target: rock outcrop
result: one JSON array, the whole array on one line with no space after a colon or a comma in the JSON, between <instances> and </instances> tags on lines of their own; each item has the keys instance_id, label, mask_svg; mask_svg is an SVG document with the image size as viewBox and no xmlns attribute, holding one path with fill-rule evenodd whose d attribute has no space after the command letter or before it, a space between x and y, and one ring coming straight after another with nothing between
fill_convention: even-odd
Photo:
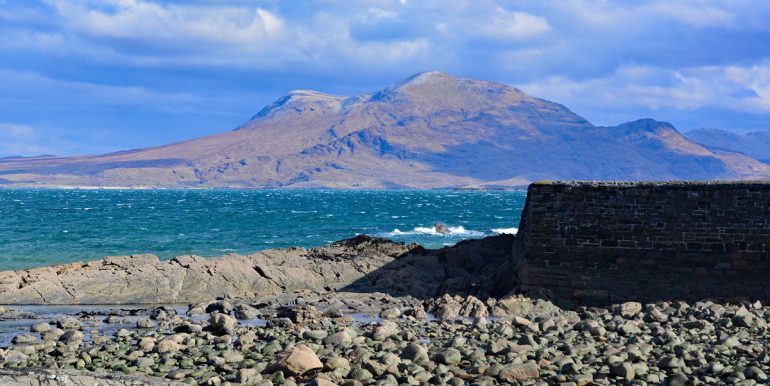
<instances>
[{"instance_id":1,"label":"rock outcrop","mask_svg":"<svg viewBox=\"0 0 770 386\"><path fill-rule=\"evenodd\" d=\"M210 259L193 256L180 256L164 262L153 255L110 257L101 260L18 271L0 271L0 303L11 304L150 304L193 303L211 300L218 297L247 298L304 290L320 292L343 289L354 292L379 291L419 297L430 297L443 292L460 293L482 293L489 290L489 286L478 284L478 274L495 265L477 263L478 256L501 262L508 259L513 236L502 236L460 243L456 246L437 250L426 250L415 244L409 245L366 236L358 237L311 249L295 248L266 250L245 256L231 255Z\"/></svg>"}]
</instances>

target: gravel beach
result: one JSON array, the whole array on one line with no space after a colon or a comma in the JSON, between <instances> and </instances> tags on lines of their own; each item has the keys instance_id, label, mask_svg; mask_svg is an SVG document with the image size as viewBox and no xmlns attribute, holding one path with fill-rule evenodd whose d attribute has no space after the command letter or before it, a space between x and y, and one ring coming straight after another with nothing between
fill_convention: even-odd
<instances>
[{"instance_id":1,"label":"gravel beach","mask_svg":"<svg viewBox=\"0 0 770 386\"><path fill-rule=\"evenodd\" d=\"M642 304L630 302L606 308L561 309L548 301L519 296L482 301L472 297L444 297L424 301L409 297L394 297L384 294L329 294L294 293L256 303L221 300L188 305L182 308L162 307L121 311L119 307L43 320L37 316L4 309L1 317L35 321L25 330L18 330L9 346L0 351L0 381L26 382L32 376L17 369L44 369L92 375L120 384L150 380L161 384L244 385L407 385L428 384L467 385L532 384L592 385L627 384L631 385L762 384L768 382L768 321L770 309L759 303L725 304L711 302ZM108 325L118 325L108 333L102 333ZM127 378L113 378L120 373Z\"/></svg>"}]
</instances>

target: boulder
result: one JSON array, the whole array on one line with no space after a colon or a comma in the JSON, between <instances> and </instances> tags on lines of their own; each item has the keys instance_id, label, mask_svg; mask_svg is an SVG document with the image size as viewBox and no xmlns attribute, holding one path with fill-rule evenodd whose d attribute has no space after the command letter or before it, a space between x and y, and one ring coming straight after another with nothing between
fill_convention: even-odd
<instances>
[{"instance_id":1,"label":"boulder","mask_svg":"<svg viewBox=\"0 0 770 386\"><path fill-rule=\"evenodd\" d=\"M57 320L56 324L58 328L65 330L70 329L82 329L82 326L79 320L73 317L66 316Z\"/></svg>"},{"instance_id":2,"label":"boulder","mask_svg":"<svg viewBox=\"0 0 770 386\"><path fill-rule=\"evenodd\" d=\"M77 330L68 330L59 337L59 341L68 344L79 344L83 341L84 337L83 333Z\"/></svg>"},{"instance_id":3,"label":"boulder","mask_svg":"<svg viewBox=\"0 0 770 386\"><path fill-rule=\"evenodd\" d=\"M401 315L401 311L397 308L389 308L382 310L379 315L381 318L386 319L396 319L400 317Z\"/></svg>"},{"instance_id":4,"label":"boulder","mask_svg":"<svg viewBox=\"0 0 770 386\"><path fill-rule=\"evenodd\" d=\"M499 372L498 377L500 381L511 383L522 382L539 377L539 368L536 364L528 363L516 364L506 366Z\"/></svg>"},{"instance_id":5,"label":"boulder","mask_svg":"<svg viewBox=\"0 0 770 386\"><path fill-rule=\"evenodd\" d=\"M223 300L218 300L220 301L213 302L207 305L205 309L206 313L210 313L217 312L226 314L230 314L233 310L233 306L227 301Z\"/></svg>"},{"instance_id":6,"label":"boulder","mask_svg":"<svg viewBox=\"0 0 770 386\"><path fill-rule=\"evenodd\" d=\"M161 307L157 307L153 309L150 313L150 319L154 320L158 320L160 321L165 320L172 316L174 316L178 313L173 309L168 309L162 306Z\"/></svg>"},{"instance_id":7,"label":"boulder","mask_svg":"<svg viewBox=\"0 0 770 386\"><path fill-rule=\"evenodd\" d=\"M290 319L294 323L306 323L319 320L322 316L321 312L312 305L301 305L303 306L282 307L278 310L277 317Z\"/></svg>"},{"instance_id":8,"label":"boulder","mask_svg":"<svg viewBox=\"0 0 770 386\"><path fill-rule=\"evenodd\" d=\"M413 362L428 361L429 357L427 349L421 345L416 343L408 343L404 348L401 353L401 359L407 359Z\"/></svg>"},{"instance_id":9,"label":"boulder","mask_svg":"<svg viewBox=\"0 0 770 386\"><path fill-rule=\"evenodd\" d=\"M639 314L642 310L642 304L638 302L625 302L615 307L615 313L625 318L632 318Z\"/></svg>"},{"instance_id":10,"label":"boulder","mask_svg":"<svg viewBox=\"0 0 770 386\"><path fill-rule=\"evenodd\" d=\"M384 320L376 327L372 334L372 339L376 341L381 341L386 339L391 336L395 335L399 331L398 326L396 323L386 320Z\"/></svg>"},{"instance_id":11,"label":"boulder","mask_svg":"<svg viewBox=\"0 0 770 386\"><path fill-rule=\"evenodd\" d=\"M258 318L261 314L259 310L255 308L245 304L239 304L234 307L233 314L238 320L250 320Z\"/></svg>"},{"instance_id":12,"label":"boulder","mask_svg":"<svg viewBox=\"0 0 770 386\"><path fill-rule=\"evenodd\" d=\"M312 370L323 369L323 364L314 352L308 347L304 345L298 345L294 347L276 354L272 362L268 365L263 373L270 374L281 370L285 375L296 376L300 376Z\"/></svg>"},{"instance_id":13,"label":"boulder","mask_svg":"<svg viewBox=\"0 0 770 386\"><path fill-rule=\"evenodd\" d=\"M344 331L340 331L330 335L323 339L323 343L334 346L339 346L346 347L352 345L352 337L348 333Z\"/></svg>"},{"instance_id":14,"label":"boulder","mask_svg":"<svg viewBox=\"0 0 770 386\"><path fill-rule=\"evenodd\" d=\"M210 317L209 321L212 331L219 334L227 334L233 331L236 325L236 319L228 315L217 312L214 312Z\"/></svg>"},{"instance_id":15,"label":"boulder","mask_svg":"<svg viewBox=\"0 0 770 386\"><path fill-rule=\"evenodd\" d=\"M149 318L140 318L136 323L137 328L144 329L149 329L155 327L155 323Z\"/></svg>"},{"instance_id":16,"label":"boulder","mask_svg":"<svg viewBox=\"0 0 770 386\"><path fill-rule=\"evenodd\" d=\"M51 325L48 323L38 323L31 326L30 330L33 332L39 333L43 333L51 330Z\"/></svg>"},{"instance_id":17,"label":"boulder","mask_svg":"<svg viewBox=\"0 0 770 386\"><path fill-rule=\"evenodd\" d=\"M451 234L451 230L443 223L439 222L434 224L434 229L436 233L443 234Z\"/></svg>"}]
</instances>

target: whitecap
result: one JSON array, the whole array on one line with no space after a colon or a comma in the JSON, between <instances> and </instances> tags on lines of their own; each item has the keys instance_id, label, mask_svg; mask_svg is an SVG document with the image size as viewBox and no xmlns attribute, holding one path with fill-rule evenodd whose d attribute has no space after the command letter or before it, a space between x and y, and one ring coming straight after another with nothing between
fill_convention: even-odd
<instances>
[{"instance_id":1,"label":"whitecap","mask_svg":"<svg viewBox=\"0 0 770 386\"><path fill-rule=\"evenodd\" d=\"M410 231L402 231L397 228L390 232L381 233L382 236L389 237L397 236L418 235L443 236L453 236L476 237L482 237L486 235L484 232L466 229L462 226L448 226L449 233L441 233L436 231L435 227L423 227L419 226L414 228Z\"/></svg>"},{"instance_id":2,"label":"whitecap","mask_svg":"<svg viewBox=\"0 0 770 386\"><path fill-rule=\"evenodd\" d=\"M513 234L513 235L517 234L518 230L518 228L513 227L511 228L500 228L492 229L492 232L499 234Z\"/></svg>"}]
</instances>

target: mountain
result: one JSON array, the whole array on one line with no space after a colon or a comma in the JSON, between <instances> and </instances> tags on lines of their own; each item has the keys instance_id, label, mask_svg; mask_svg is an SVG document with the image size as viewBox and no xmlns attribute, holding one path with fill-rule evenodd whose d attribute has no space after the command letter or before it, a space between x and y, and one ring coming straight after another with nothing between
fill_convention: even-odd
<instances>
[{"instance_id":1,"label":"mountain","mask_svg":"<svg viewBox=\"0 0 770 386\"><path fill-rule=\"evenodd\" d=\"M742 154L708 148L689 141L668 123L646 119L611 127L597 127L560 104L532 97L516 88L499 83L454 77L440 72L424 72L372 94L345 97L304 90L293 91L258 112L253 118L233 131L163 146L95 156L0 160L0 183L9 186L111 186L192 188L196 187L387 188L487 187L519 186L538 179L620 179L624 180L770 178L770 166Z\"/></svg>"},{"instance_id":2,"label":"mountain","mask_svg":"<svg viewBox=\"0 0 770 386\"><path fill-rule=\"evenodd\" d=\"M739 152L754 158L770 162L770 131L759 131L742 134L724 130L708 128L689 131L686 135L692 141L711 148L718 149L722 149L733 152Z\"/></svg>"}]
</instances>

